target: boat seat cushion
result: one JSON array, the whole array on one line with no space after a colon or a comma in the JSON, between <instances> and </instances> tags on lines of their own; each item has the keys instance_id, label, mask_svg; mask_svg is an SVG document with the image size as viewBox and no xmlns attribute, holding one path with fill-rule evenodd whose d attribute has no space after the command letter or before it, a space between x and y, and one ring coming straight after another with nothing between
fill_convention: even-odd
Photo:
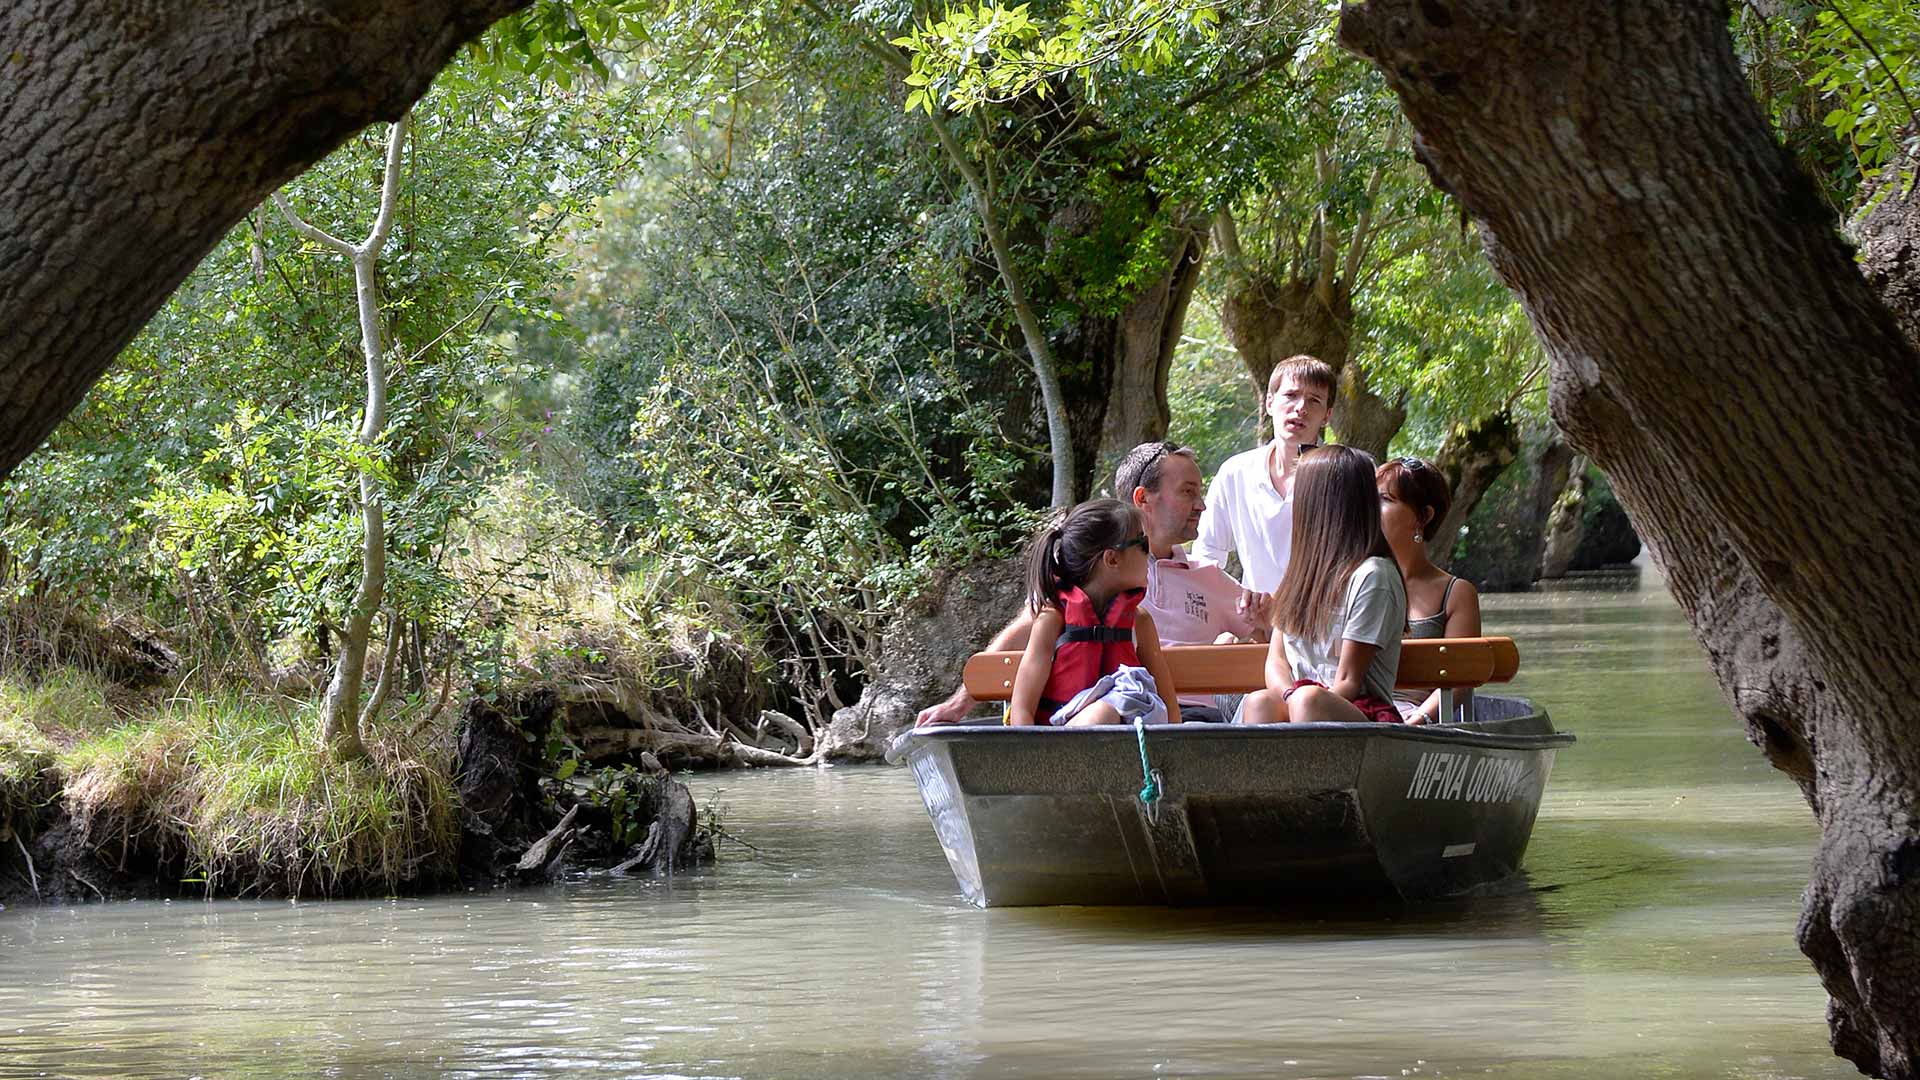
<instances>
[{"instance_id":1,"label":"boat seat cushion","mask_svg":"<svg viewBox=\"0 0 1920 1080\"><path fill-rule=\"evenodd\" d=\"M1503 637L1404 639L1395 687L1406 690L1477 687L1490 682L1510 682L1518 669L1518 653L1512 639ZM1180 694L1243 693L1265 688L1264 665L1269 646L1263 644L1173 646L1162 649ZM968 692L978 701L1008 700L1022 652L978 652L965 665L963 680Z\"/></svg>"}]
</instances>

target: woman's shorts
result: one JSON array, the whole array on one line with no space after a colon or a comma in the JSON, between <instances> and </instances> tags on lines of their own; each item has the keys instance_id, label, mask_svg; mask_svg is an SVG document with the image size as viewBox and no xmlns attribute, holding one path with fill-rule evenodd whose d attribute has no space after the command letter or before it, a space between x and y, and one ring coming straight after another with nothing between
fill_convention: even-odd
<instances>
[{"instance_id":1,"label":"woman's shorts","mask_svg":"<svg viewBox=\"0 0 1920 1080\"><path fill-rule=\"evenodd\" d=\"M1048 723L1058 726L1066 723L1093 703L1104 701L1113 707L1124 721L1130 723L1137 718L1151 724L1167 722L1167 713L1152 676L1144 667L1123 666L1097 680L1093 685L1078 693L1049 717Z\"/></svg>"},{"instance_id":2,"label":"woman's shorts","mask_svg":"<svg viewBox=\"0 0 1920 1080\"><path fill-rule=\"evenodd\" d=\"M1352 700L1353 705L1358 708L1369 721L1380 723L1403 723L1401 714L1394 704L1368 695ZM1306 686L1312 686L1328 689L1324 684L1316 680L1302 679L1297 681L1281 694L1281 701L1285 701L1296 691Z\"/></svg>"}]
</instances>

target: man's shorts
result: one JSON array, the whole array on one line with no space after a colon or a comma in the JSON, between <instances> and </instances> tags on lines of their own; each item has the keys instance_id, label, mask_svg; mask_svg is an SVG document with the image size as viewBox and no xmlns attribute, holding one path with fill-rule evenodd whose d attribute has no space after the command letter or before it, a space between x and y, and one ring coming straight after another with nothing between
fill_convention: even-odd
<instances>
[{"instance_id":1,"label":"man's shorts","mask_svg":"<svg viewBox=\"0 0 1920 1080\"><path fill-rule=\"evenodd\" d=\"M1202 705L1181 703L1181 715L1183 722L1212 723L1219 723L1223 724L1232 722L1245 695L1241 694L1220 694L1212 696L1212 705Z\"/></svg>"}]
</instances>

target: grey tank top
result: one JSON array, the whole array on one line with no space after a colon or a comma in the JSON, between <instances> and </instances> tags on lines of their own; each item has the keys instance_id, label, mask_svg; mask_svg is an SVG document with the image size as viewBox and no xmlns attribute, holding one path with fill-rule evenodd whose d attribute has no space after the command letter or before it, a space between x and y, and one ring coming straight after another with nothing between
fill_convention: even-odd
<instances>
[{"instance_id":1,"label":"grey tank top","mask_svg":"<svg viewBox=\"0 0 1920 1080\"><path fill-rule=\"evenodd\" d=\"M1411 639L1446 637L1446 625L1451 591L1458 578L1451 575L1444 589L1439 611L1433 615L1418 619L1409 619L1404 637ZM1461 690L1456 693L1456 702L1465 712L1466 718L1471 719L1473 715L1473 690ZM1396 691L1395 696L1397 700L1417 703L1425 701L1429 694L1420 691L1408 692ZM1441 718L1441 723L1452 723L1454 718Z\"/></svg>"},{"instance_id":2,"label":"grey tank top","mask_svg":"<svg viewBox=\"0 0 1920 1080\"><path fill-rule=\"evenodd\" d=\"M1448 615L1448 603L1451 591L1458 578L1450 577L1444 589L1439 611L1433 615L1417 619L1409 619L1404 637L1415 639L1434 638L1444 637Z\"/></svg>"}]
</instances>

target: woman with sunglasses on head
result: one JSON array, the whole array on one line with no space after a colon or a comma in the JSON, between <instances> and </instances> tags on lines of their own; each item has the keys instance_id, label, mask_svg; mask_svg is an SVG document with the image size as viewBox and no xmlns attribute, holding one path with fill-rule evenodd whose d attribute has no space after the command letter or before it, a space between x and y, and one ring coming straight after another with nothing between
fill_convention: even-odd
<instances>
[{"instance_id":1,"label":"woman with sunglasses on head","mask_svg":"<svg viewBox=\"0 0 1920 1080\"><path fill-rule=\"evenodd\" d=\"M1425 544L1444 520L1451 505L1451 485L1435 466L1421 459L1408 457L1386 461L1375 471L1381 506L1381 527L1400 568L1408 596L1407 639L1477 637L1482 633L1479 599L1475 585L1446 572L1433 562ZM1439 722L1440 696L1436 690L1429 694L1396 694L1396 704L1409 724ZM1459 695L1466 708L1471 709L1470 692Z\"/></svg>"},{"instance_id":2,"label":"woman with sunglasses on head","mask_svg":"<svg viewBox=\"0 0 1920 1080\"><path fill-rule=\"evenodd\" d=\"M1011 725L1085 725L1130 722L1137 718L1149 723L1180 722L1179 707L1151 616L1139 606L1146 592L1149 545L1137 510L1117 500L1101 499L1080 504L1034 538L1028 554L1028 603L1036 618L1016 676L1007 721Z\"/></svg>"}]
</instances>

